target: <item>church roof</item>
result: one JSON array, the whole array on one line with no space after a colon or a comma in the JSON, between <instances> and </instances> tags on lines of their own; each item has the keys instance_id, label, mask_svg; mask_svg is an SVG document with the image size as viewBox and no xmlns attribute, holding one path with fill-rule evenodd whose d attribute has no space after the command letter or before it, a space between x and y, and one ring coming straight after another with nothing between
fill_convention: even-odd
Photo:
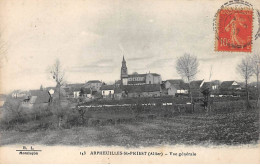
<instances>
[{"instance_id":1,"label":"church roof","mask_svg":"<svg viewBox=\"0 0 260 167\"><path fill-rule=\"evenodd\" d=\"M138 74L137 73L128 75L130 77L146 77L147 74Z\"/></svg>"}]
</instances>

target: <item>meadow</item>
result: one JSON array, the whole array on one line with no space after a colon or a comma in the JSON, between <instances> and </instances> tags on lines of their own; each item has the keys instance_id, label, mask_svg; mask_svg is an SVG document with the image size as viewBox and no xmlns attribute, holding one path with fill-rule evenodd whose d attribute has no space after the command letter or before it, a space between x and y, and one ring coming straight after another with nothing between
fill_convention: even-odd
<instances>
[{"instance_id":1,"label":"meadow","mask_svg":"<svg viewBox=\"0 0 260 167\"><path fill-rule=\"evenodd\" d=\"M207 113L200 112L194 113L185 113L168 116L147 117L142 119L131 119L113 123L89 125L81 125L59 128L51 128L44 126L42 126L30 131L20 131L19 128L5 129L1 129L0 137L0 145L23 144L58 145L70 145L93 146L107 146L142 147L150 146L183 144L188 145L229 145L256 144L259 139L259 109L252 109L250 110L243 110L235 112L229 112ZM44 118L48 121L53 122L48 118ZM30 124L34 124L36 122L30 122ZM20 126L26 126L26 124Z\"/></svg>"}]
</instances>

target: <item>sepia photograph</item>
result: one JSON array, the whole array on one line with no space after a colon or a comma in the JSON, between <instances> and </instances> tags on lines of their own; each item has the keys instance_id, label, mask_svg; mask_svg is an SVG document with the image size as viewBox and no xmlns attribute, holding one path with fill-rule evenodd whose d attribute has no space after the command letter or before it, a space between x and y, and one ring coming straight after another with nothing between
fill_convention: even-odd
<instances>
[{"instance_id":1,"label":"sepia photograph","mask_svg":"<svg viewBox=\"0 0 260 167\"><path fill-rule=\"evenodd\" d=\"M0 163L115 163L260 163L260 126L259 122L260 108L260 1L256 0L131 0L20 0L0 0Z\"/></svg>"}]
</instances>

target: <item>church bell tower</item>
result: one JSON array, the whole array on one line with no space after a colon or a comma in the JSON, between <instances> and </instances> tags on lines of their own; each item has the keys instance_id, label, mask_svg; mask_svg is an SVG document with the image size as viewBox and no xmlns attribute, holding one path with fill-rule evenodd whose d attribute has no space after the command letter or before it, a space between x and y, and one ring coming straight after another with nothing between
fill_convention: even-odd
<instances>
[{"instance_id":1,"label":"church bell tower","mask_svg":"<svg viewBox=\"0 0 260 167\"><path fill-rule=\"evenodd\" d=\"M120 76L121 80L121 84L123 85L127 85L128 81L128 73L125 58L124 60L124 55L123 58L121 69L121 78Z\"/></svg>"}]
</instances>

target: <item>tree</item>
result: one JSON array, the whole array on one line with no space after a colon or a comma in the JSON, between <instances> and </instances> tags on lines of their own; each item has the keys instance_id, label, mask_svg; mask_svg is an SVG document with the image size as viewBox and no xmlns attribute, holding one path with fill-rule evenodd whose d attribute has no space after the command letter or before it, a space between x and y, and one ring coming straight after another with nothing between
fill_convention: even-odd
<instances>
[{"instance_id":1,"label":"tree","mask_svg":"<svg viewBox=\"0 0 260 167\"><path fill-rule=\"evenodd\" d=\"M190 83L194 78L195 80L196 75L198 72L198 68L199 64L197 59L196 57L191 55L187 53L184 54L184 55L178 58L176 66L177 73L189 83L189 96L191 99L191 103L193 103L192 95L191 92Z\"/></svg>"},{"instance_id":2,"label":"tree","mask_svg":"<svg viewBox=\"0 0 260 167\"><path fill-rule=\"evenodd\" d=\"M58 92L58 103L54 103L58 105L54 105L52 108L53 112L54 110L55 115L57 115L58 119L58 126L61 127L62 120L64 116L65 112L64 114L61 110L61 87L65 82L64 80L65 72L62 67L61 63L60 63L59 59L57 59L54 64L50 67L49 66L49 71L51 75L52 79L54 79L56 83L56 87Z\"/></svg>"},{"instance_id":3,"label":"tree","mask_svg":"<svg viewBox=\"0 0 260 167\"><path fill-rule=\"evenodd\" d=\"M251 58L251 63L253 70L254 75L256 76L257 81L256 85L257 83L256 87L257 85L257 106L259 106L259 102L260 98L259 93L259 83L260 67L260 55L259 53L255 53Z\"/></svg>"},{"instance_id":4,"label":"tree","mask_svg":"<svg viewBox=\"0 0 260 167\"><path fill-rule=\"evenodd\" d=\"M248 84L248 81L253 74L254 72L252 65L250 61L250 59L251 58L247 57L243 59L242 59L241 63L237 65L237 70L240 75L244 78L245 82L246 98L246 103L248 109L250 107L249 100Z\"/></svg>"},{"instance_id":5,"label":"tree","mask_svg":"<svg viewBox=\"0 0 260 167\"><path fill-rule=\"evenodd\" d=\"M84 88L80 88L80 91L79 96L82 97L83 97L85 93Z\"/></svg>"},{"instance_id":6,"label":"tree","mask_svg":"<svg viewBox=\"0 0 260 167\"><path fill-rule=\"evenodd\" d=\"M54 64L50 67L50 71L51 77L55 80L57 89L58 89L58 100L60 104L61 95L61 91L60 89L63 84L64 86L65 80L64 81L65 72L66 71L64 71L62 66L59 60L60 59L57 59Z\"/></svg>"}]
</instances>

